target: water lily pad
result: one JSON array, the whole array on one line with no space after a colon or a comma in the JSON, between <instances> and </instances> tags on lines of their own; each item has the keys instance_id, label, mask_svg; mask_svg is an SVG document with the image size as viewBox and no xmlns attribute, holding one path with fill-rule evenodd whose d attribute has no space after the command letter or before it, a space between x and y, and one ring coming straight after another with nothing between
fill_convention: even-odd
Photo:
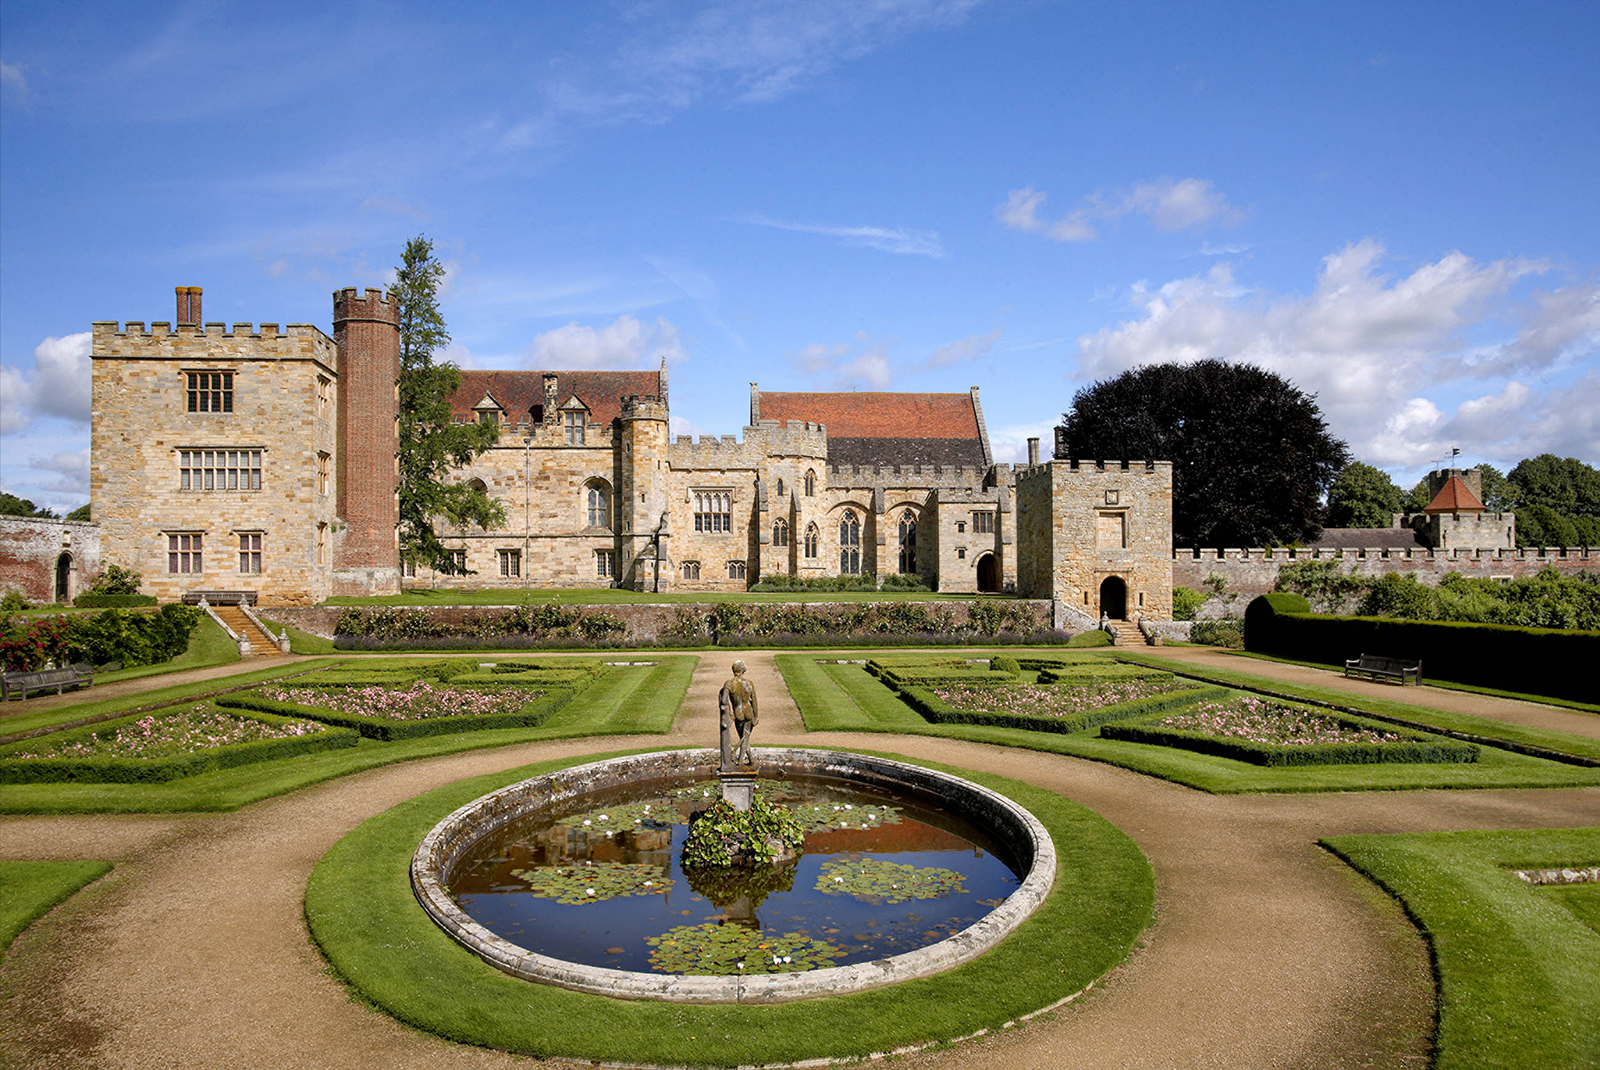
<instances>
[{"instance_id":1,"label":"water lily pad","mask_svg":"<svg viewBox=\"0 0 1600 1070\"><path fill-rule=\"evenodd\" d=\"M663 866L607 862L589 862L579 865L514 870L513 874L527 883L527 891L534 896L571 904L585 904L629 896L664 893L670 889L673 882Z\"/></svg>"},{"instance_id":2,"label":"water lily pad","mask_svg":"<svg viewBox=\"0 0 1600 1070\"><path fill-rule=\"evenodd\" d=\"M914 900L932 899L965 891L964 877L959 872L936 867L917 867L874 859L866 858L853 861L837 861L824 863L816 883L816 890L833 895L849 895L866 902L891 904Z\"/></svg>"},{"instance_id":3,"label":"water lily pad","mask_svg":"<svg viewBox=\"0 0 1600 1070\"><path fill-rule=\"evenodd\" d=\"M803 831L807 833L845 829L870 829L901 822L899 808L883 804L858 805L825 802L798 806L791 808Z\"/></svg>"},{"instance_id":4,"label":"water lily pad","mask_svg":"<svg viewBox=\"0 0 1600 1070\"><path fill-rule=\"evenodd\" d=\"M827 942L798 933L773 934L734 924L706 923L692 926L680 926L645 941L653 948L650 959L653 968L664 973L707 975L728 975L797 972L830 966L845 950Z\"/></svg>"},{"instance_id":5,"label":"water lily pad","mask_svg":"<svg viewBox=\"0 0 1600 1070\"><path fill-rule=\"evenodd\" d=\"M617 831L642 827L660 827L687 823L687 818L673 805L658 801L614 805L556 819L553 824L564 827L587 829L590 833L602 834L607 831Z\"/></svg>"}]
</instances>

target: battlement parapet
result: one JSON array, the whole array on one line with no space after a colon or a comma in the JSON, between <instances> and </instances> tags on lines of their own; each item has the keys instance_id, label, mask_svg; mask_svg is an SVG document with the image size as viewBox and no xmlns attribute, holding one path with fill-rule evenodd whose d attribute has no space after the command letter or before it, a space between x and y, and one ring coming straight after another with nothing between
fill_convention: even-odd
<instances>
[{"instance_id":1,"label":"battlement parapet","mask_svg":"<svg viewBox=\"0 0 1600 1070\"><path fill-rule=\"evenodd\" d=\"M1156 473L1164 469L1171 471L1172 462L1148 459L1140 460L1116 460L1069 458L1057 463L1065 464L1071 471L1087 470Z\"/></svg>"},{"instance_id":2,"label":"battlement parapet","mask_svg":"<svg viewBox=\"0 0 1600 1070\"><path fill-rule=\"evenodd\" d=\"M831 464L829 468L830 485L836 487L847 486L910 485L920 487L966 487L977 488L983 485L988 469L972 466L919 465L863 466Z\"/></svg>"},{"instance_id":3,"label":"battlement parapet","mask_svg":"<svg viewBox=\"0 0 1600 1070\"><path fill-rule=\"evenodd\" d=\"M289 323L280 330L279 323L233 323L210 322L203 325L173 324L167 321L130 321L97 321L92 324L92 358L141 359L194 361L318 359L333 365L334 341L313 324Z\"/></svg>"},{"instance_id":4,"label":"battlement parapet","mask_svg":"<svg viewBox=\"0 0 1600 1070\"><path fill-rule=\"evenodd\" d=\"M692 436L680 435L669 445L669 462L679 469L745 467L759 467L776 457L800 457L821 461L826 458L827 446L826 432L820 424L790 421L783 427L775 419L742 428L742 437L731 435L703 435L696 441Z\"/></svg>"},{"instance_id":5,"label":"battlement parapet","mask_svg":"<svg viewBox=\"0 0 1600 1070\"><path fill-rule=\"evenodd\" d=\"M343 321L369 321L398 325L399 319L398 302L394 295L375 288L367 288L359 296L357 287L347 287L333 292L334 310L334 321L336 325Z\"/></svg>"},{"instance_id":6,"label":"battlement parapet","mask_svg":"<svg viewBox=\"0 0 1600 1070\"><path fill-rule=\"evenodd\" d=\"M1533 547L1489 549L1439 549L1419 546L1402 548L1382 547L1303 548L1299 547L1206 549L1202 548L1174 548L1173 560L1218 562L1233 561L1272 561L1285 562L1319 560L1411 560L1435 562L1536 561L1543 559L1568 560L1600 560L1600 548L1582 547Z\"/></svg>"},{"instance_id":7,"label":"battlement parapet","mask_svg":"<svg viewBox=\"0 0 1600 1070\"><path fill-rule=\"evenodd\" d=\"M622 420L650 420L667 421L669 413L666 401L658 395L623 395L620 400Z\"/></svg>"}]
</instances>

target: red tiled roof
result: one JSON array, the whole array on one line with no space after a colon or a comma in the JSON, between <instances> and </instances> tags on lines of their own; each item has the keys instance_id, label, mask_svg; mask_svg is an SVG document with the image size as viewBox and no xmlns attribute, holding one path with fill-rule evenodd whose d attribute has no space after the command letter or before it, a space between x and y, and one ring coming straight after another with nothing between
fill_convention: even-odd
<instances>
[{"instance_id":1,"label":"red tiled roof","mask_svg":"<svg viewBox=\"0 0 1600 1070\"><path fill-rule=\"evenodd\" d=\"M924 438L981 439L978 418L969 393L838 392L762 392L759 399L761 420L804 421L823 424L830 438Z\"/></svg>"},{"instance_id":2,"label":"red tiled roof","mask_svg":"<svg viewBox=\"0 0 1600 1070\"><path fill-rule=\"evenodd\" d=\"M574 394L591 409L591 423L608 424L620 415L620 398L629 395L660 395L660 376L658 371L558 371L557 406L565 404ZM451 399L452 413L471 416L473 407L488 393L504 408L513 424L544 402L543 370L518 371L462 370L460 386Z\"/></svg>"},{"instance_id":3,"label":"red tiled roof","mask_svg":"<svg viewBox=\"0 0 1600 1070\"><path fill-rule=\"evenodd\" d=\"M1423 511L1429 514L1442 513L1483 512L1487 509L1459 476L1451 475Z\"/></svg>"}]
</instances>

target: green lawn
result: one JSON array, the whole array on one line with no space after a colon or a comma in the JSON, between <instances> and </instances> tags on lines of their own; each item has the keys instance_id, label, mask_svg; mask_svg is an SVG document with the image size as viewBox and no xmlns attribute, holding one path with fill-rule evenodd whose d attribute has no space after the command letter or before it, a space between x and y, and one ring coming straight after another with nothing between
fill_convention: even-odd
<instances>
[{"instance_id":1,"label":"green lawn","mask_svg":"<svg viewBox=\"0 0 1600 1070\"><path fill-rule=\"evenodd\" d=\"M1005 779L937 766L1003 792L1027 807L1051 832L1058 854L1058 878L1044 905L1010 937L981 958L939 975L862 993L771 1005L700 1005L616 1000L518 980L489 966L456 944L418 907L409 884L408 863L417 843L437 821L464 803L514 780L611 755L594 755L461 782L418 797L366 822L334 846L316 867L306 894L306 915L314 938L336 971L364 1000L412 1025L458 1042L552 1057L674 1065L745 1065L826 1057L859 1058L904 1045L936 1043L994 1027L1079 991L1124 958L1152 915L1153 873L1133 842L1101 817L1048 791Z\"/></svg>"},{"instance_id":2,"label":"green lawn","mask_svg":"<svg viewBox=\"0 0 1600 1070\"><path fill-rule=\"evenodd\" d=\"M1101 761L1213 793L1295 792L1448 788L1558 787L1600 784L1600 768L1578 767L1485 746L1477 763L1440 765L1408 764L1311 766L1295 768L1265 768L1241 761L1153 745L1099 739L1095 729L1068 735L1019 729L929 723L859 664L819 664L814 653L778 654L777 661L809 731L864 731L928 735L1030 749ZM1596 742L1558 733L1541 733L1546 743L1562 743L1579 748ZM1302 697L1275 681L1259 680L1289 697ZM1476 718L1486 735L1497 723ZM1232 686L1248 686L1242 674L1229 674L1239 677Z\"/></svg>"},{"instance_id":3,"label":"green lawn","mask_svg":"<svg viewBox=\"0 0 1600 1070\"><path fill-rule=\"evenodd\" d=\"M16 937L34 921L112 868L111 863L98 861L60 861L4 860L0 862L0 954L5 951Z\"/></svg>"},{"instance_id":4,"label":"green lawn","mask_svg":"<svg viewBox=\"0 0 1600 1070\"><path fill-rule=\"evenodd\" d=\"M773 592L679 592L655 594L614 588L543 589L536 588L526 591L511 589L412 589L396 596L334 597L327 600L326 605L344 606L510 605L533 604L595 605L670 603L772 602L964 601L1001 596L927 592L885 592L851 591L789 593Z\"/></svg>"},{"instance_id":5,"label":"green lawn","mask_svg":"<svg viewBox=\"0 0 1600 1070\"><path fill-rule=\"evenodd\" d=\"M361 739L356 747L237 767L159 784L106 784L70 783L0 785L0 813L55 813L227 811L349 773L406 760L544 739L667 732L684 694L698 658L684 655L654 655L655 665L615 667L540 727L461 732L394 742ZM271 673L229 679L229 684L268 677ZM130 706L152 700L148 695L124 702ZM296 664L296 671L332 662Z\"/></svg>"},{"instance_id":6,"label":"green lawn","mask_svg":"<svg viewBox=\"0 0 1600 1070\"><path fill-rule=\"evenodd\" d=\"M1600 740L1421 706L1390 699L1360 695L1336 689L1297 684L1251 675L1245 672L1203 668L1153 655L1120 651L1116 656L1119 660L1159 668L1196 679L1294 698L1325 702L1424 728L1432 728L1495 739L1503 742L1543 748L1600 761Z\"/></svg>"},{"instance_id":7,"label":"green lawn","mask_svg":"<svg viewBox=\"0 0 1600 1070\"><path fill-rule=\"evenodd\" d=\"M1508 871L1600 863L1600 828L1595 829L1343 836L1321 842L1401 902L1431 944L1439 989L1438 1070L1510 1070L1600 1066L1600 934L1594 930L1595 913L1584 918L1563 901L1569 896L1592 911L1596 896L1582 886L1534 889Z\"/></svg>"}]
</instances>

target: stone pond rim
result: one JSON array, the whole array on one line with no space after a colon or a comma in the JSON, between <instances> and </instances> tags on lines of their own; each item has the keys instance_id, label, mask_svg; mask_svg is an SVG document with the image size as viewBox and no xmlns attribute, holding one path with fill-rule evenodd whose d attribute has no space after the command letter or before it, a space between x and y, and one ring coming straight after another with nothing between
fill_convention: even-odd
<instances>
[{"instance_id":1,"label":"stone pond rim","mask_svg":"<svg viewBox=\"0 0 1600 1070\"><path fill-rule=\"evenodd\" d=\"M447 934L488 963L513 976L583 992L622 998L700 1003L769 1003L856 992L943 972L978 957L1009 935L1042 904L1054 883L1057 854L1047 829L1023 807L1001 794L951 774L877 756L801 748L755 748L757 766L781 773L848 781L917 798L951 812L987 831L1010 850L1023 876L1020 886L987 916L943 941L906 953L857 964L799 972L745 976L708 976L650 973L584 965L534 953L492 933L461 910L445 892L455 866L472 844L489 832L523 816L598 791L659 779L714 776L720 757L714 748L655 752L590 763L527 779L482 796L451 813L430 831L411 858L411 885L418 902Z\"/></svg>"}]
</instances>

